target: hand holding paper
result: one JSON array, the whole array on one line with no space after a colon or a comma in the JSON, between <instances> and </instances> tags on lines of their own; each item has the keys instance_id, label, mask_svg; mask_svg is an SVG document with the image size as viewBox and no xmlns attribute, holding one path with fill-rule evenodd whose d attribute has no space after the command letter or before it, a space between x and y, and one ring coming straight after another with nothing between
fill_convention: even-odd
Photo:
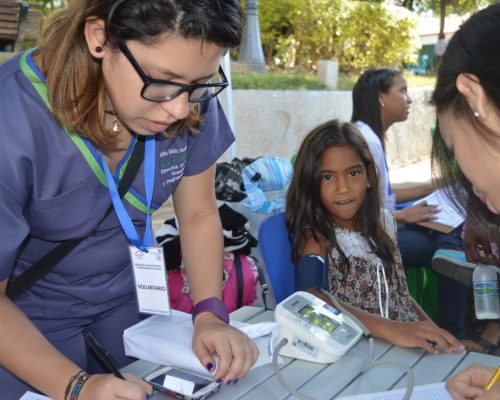
<instances>
[{"instance_id":1,"label":"hand holding paper","mask_svg":"<svg viewBox=\"0 0 500 400\"><path fill-rule=\"evenodd\" d=\"M437 219L438 218L437 214L441 211L438 205L434 204L430 204L424 200L404 208L404 223L412 223L429 222Z\"/></svg>"},{"instance_id":2,"label":"hand holding paper","mask_svg":"<svg viewBox=\"0 0 500 400\"><path fill-rule=\"evenodd\" d=\"M465 218L465 210L457 210L454 205L450 201L442 189L438 189L429 195L417 201L420 202L425 201L429 205L435 205L439 207L439 212L435 214L436 219L433 221L420 222L417 224L446 233L450 232L461 224Z\"/></svg>"},{"instance_id":3,"label":"hand holding paper","mask_svg":"<svg viewBox=\"0 0 500 400\"><path fill-rule=\"evenodd\" d=\"M190 314L172 310L172 319L161 316L153 316L125 330L124 335L125 354L162 365L174 366L207 376L212 376L200 362L192 350L191 346L194 330ZM232 321L231 324L244 332L254 341L260 352L259 357L254 367L272 362L272 351L275 347L278 325L273 322L264 322L257 324L248 324Z\"/></svg>"},{"instance_id":4,"label":"hand holding paper","mask_svg":"<svg viewBox=\"0 0 500 400\"><path fill-rule=\"evenodd\" d=\"M246 334L236 327L229 324L229 315L224 305L221 319L217 311L204 313L200 316L196 316L195 311L200 301L193 309L192 315L195 319L193 324L194 328L192 340L192 350L202 365L204 365L209 372L214 372L213 379L217 381L222 379L227 385L244 377L257 360L259 355L259 351L255 343ZM213 366L218 366L215 370Z\"/></svg>"}]
</instances>

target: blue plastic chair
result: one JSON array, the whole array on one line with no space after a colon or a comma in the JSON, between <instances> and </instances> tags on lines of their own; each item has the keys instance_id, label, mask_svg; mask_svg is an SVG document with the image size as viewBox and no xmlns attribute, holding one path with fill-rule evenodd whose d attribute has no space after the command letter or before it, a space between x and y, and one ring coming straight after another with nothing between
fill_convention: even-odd
<instances>
[{"instance_id":1,"label":"blue plastic chair","mask_svg":"<svg viewBox=\"0 0 500 400\"><path fill-rule=\"evenodd\" d=\"M292 252L292 248L283 212L282 212L265 219L261 224L258 232L259 244L263 258L275 297L276 305L295 292L295 276L294 265L291 258Z\"/></svg>"}]
</instances>

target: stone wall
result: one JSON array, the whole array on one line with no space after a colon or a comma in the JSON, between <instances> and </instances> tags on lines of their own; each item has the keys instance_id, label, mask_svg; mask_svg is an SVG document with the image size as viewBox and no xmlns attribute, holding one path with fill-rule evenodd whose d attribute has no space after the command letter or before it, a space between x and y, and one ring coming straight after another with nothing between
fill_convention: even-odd
<instances>
[{"instance_id":1,"label":"stone wall","mask_svg":"<svg viewBox=\"0 0 500 400\"><path fill-rule=\"evenodd\" d=\"M240 158L267 155L289 157L296 152L305 134L319 124L333 118L338 118L345 121L349 121L352 110L351 91L283 91L261 90L232 90L234 127L236 136L235 155ZM393 125L387 134L386 148L390 167L396 168L416 162L429 157L431 145L430 128L434 120L434 114L432 108L426 104L431 88L417 88L409 91L413 101L410 110L410 115L407 121Z\"/></svg>"},{"instance_id":2,"label":"stone wall","mask_svg":"<svg viewBox=\"0 0 500 400\"><path fill-rule=\"evenodd\" d=\"M267 155L289 157L296 152L304 136L314 127L330 119L338 118L344 121L350 120L352 109L351 91L265 90L239 90L231 91L234 126L237 140L233 148L224 155L223 160L230 160L233 155L240 158ZM435 119L433 109L427 104L431 91L430 87L410 89L409 93L413 101L407 121L393 125L387 133L386 149L389 166L393 168L403 167L429 157L431 145L430 129ZM229 92L225 91L219 96L223 105L227 102ZM0 53L0 63L15 53Z\"/></svg>"}]
</instances>

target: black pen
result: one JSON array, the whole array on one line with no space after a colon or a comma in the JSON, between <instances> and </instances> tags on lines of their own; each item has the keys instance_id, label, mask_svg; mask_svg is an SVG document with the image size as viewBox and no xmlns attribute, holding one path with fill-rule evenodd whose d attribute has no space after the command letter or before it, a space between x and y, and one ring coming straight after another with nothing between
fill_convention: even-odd
<instances>
[{"instance_id":1,"label":"black pen","mask_svg":"<svg viewBox=\"0 0 500 400\"><path fill-rule=\"evenodd\" d=\"M125 379L119 370L118 366L116 362L112 357L110 353L100 345L91 333L87 331L84 334L84 338L87 346L91 348L98 358L108 370L108 371L112 373L117 377L124 380Z\"/></svg>"}]
</instances>

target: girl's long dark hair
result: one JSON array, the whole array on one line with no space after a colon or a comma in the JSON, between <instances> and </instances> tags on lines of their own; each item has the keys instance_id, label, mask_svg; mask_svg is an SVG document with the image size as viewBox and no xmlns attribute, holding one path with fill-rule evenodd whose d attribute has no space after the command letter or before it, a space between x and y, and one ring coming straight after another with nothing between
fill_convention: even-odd
<instances>
[{"instance_id":1,"label":"girl's long dark hair","mask_svg":"<svg viewBox=\"0 0 500 400\"><path fill-rule=\"evenodd\" d=\"M439 66L436 85L431 101L435 105L438 114L448 111L452 112L455 117L466 119L474 128L467 134L479 136L493 147L500 148L499 134L500 130L493 131L489 129L482 123L480 118L476 118L466 99L458 90L456 84L457 77L461 74L470 74L469 79L477 79L498 113L500 108L500 4L496 4L478 12L469 18L451 38ZM432 155L433 173L437 183L443 185L448 196L457 206L466 208L468 220L482 236L498 242L500 237L500 217L490 211L477 197L473 192L471 183L460 169L453 154L446 147L437 124L437 130L433 137Z\"/></svg>"},{"instance_id":2,"label":"girl's long dark hair","mask_svg":"<svg viewBox=\"0 0 500 400\"><path fill-rule=\"evenodd\" d=\"M287 194L285 217L288 229L292 237L292 257L295 262L300 258L307 242L312 235L317 242L325 245L328 255L334 248L343 254L337 242L335 232L336 224L328 210L324 207L321 201L321 166L323 153L330 147L341 147L348 146L355 151L365 166L370 186L367 190L365 201L358 212L356 222L362 236L366 238L373 252L382 259L385 265L392 265L388 275L393 274L395 258L395 247L393 242L382 225L381 218L381 201L378 189L378 179L375 164L368 146L361 134L352 123L341 123L337 120L332 120L319 126L309 133L302 143L297 156L294 172ZM344 274L348 265L338 266Z\"/></svg>"},{"instance_id":3,"label":"girl's long dark hair","mask_svg":"<svg viewBox=\"0 0 500 400\"><path fill-rule=\"evenodd\" d=\"M370 69L364 72L358 79L352 91L353 106L353 110L351 118L351 122L361 121L368 125L378 136L382 144L383 149L385 150L385 135L382 127L380 106L379 101L379 92L388 93L393 84L393 81L396 76L401 75L401 72L393 69L385 68L379 68L375 69Z\"/></svg>"}]
</instances>

